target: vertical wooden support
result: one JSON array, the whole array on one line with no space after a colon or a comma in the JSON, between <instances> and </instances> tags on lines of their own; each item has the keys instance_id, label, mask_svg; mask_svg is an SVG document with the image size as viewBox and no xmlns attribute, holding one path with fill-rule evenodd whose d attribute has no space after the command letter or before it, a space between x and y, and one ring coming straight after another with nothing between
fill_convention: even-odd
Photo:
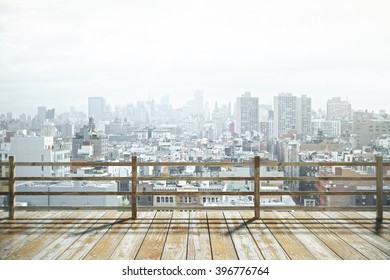
<instances>
[{"instance_id":1,"label":"vertical wooden support","mask_svg":"<svg viewBox=\"0 0 390 280\"><path fill-rule=\"evenodd\" d=\"M138 185L137 166L137 156L132 156L132 196L131 200L132 214L132 219L136 219L137 217L137 189Z\"/></svg>"},{"instance_id":2,"label":"vertical wooden support","mask_svg":"<svg viewBox=\"0 0 390 280\"><path fill-rule=\"evenodd\" d=\"M378 223L382 223L383 219L383 157L381 156L376 156L376 178L377 182L376 187L376 219L378 225Z\"/></svg>"},{"instance_id":3,"label":"vertical wooden support","mask_svg":"<svg viewBox=\"0 0 390 280\"><path fill-rule=\"evenodd\" d=\"M15 209L15 157L13 156L9 156L9 197L8 195L9 201L9 219L14 219Z\"/></svg>"},{"instance_id":4,"label":"vertical wooden support","mask_svg":"<svg viewBox=\"0 0 390 280\"><path fill-rule=\"evenodd\" d=\"M260 158L259 156L255 156L254 159L254 201L255 215L255 219L259 219L260 217Z\"/></svg>"}]
</instances>

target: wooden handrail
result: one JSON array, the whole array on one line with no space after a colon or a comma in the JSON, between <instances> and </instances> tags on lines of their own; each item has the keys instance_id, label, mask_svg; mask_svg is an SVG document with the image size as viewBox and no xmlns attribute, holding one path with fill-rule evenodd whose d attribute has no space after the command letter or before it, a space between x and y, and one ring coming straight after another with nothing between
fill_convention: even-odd
<instances>
[{"instance_id":1,"label":"wooden handrail","mask_svg":"<svg viewBox=\"0 0 390 280\"><path fill-rule=\"evenodd\" d=\"M254 206L215 206L211 207L189 206L183 206L167 207L171 209L212 209L226 208L234 210L243 208L254 210L254 218L260 218L260 209L310 209L314 207L290 206L260 206L260 196L276 196L289 195L293 196L306 195L328 196L347 195L376 195L376 219L380 224L383 219L383 209L390 209L390 207L383 206L383 194L390 194L390 191L383 191L383 181L390 181L390 176L384 176L383 167L390 166L389 162L383 163L383 156L376 156L376 162L273 162L261 161L259 156L255 156L253 161L235 162L138 162L135 155L130 162L16 162L14 157L10 155L8 163L0 163L9 166L9 177L0 177L0 181L9 181L9 192L0 192L0 195L9 195L9 218L14 220L15 209L31 209L35 207L15 207L15 197L19 195L124 195L131 196L131 204L132 218L136 220L138 210L154 208L168 209L164 207L146 207L137 205L137 197L145 195L167 195L171 196L210 195L238 196L254 195ZM131 191L85 192L27 192L15 191L15 181L122 181L131 180ZM62 177L43 177L15 176L15 170L16 166L127 166L131 168L132 174L126 177L119 176L111 177L82 177L78 176ZM189 192L156 191L150 192L137 192L138 181L176 181L180 180L187 181L254 181L254 191L234 192L205 191ZM197 177L185 176L159 176L155 177L143 176L138 176L138 170L139 166L220 166L224 167L235 166L252 166L254 171L252 176ZM317 191L261 191L260 181L323 181L376 181L376 190L372 191L331 192ZM260 176L260 166L274 167L299 166L366 166L375 167L375 176L353 177L349 176L308 176L278 177ZM342 207L322 206L317 206L313 209L341 209L345 210L366 209L373 208L368 206L359 207L353 206ZM105 209L129 209L129 207L96 206L92 208ZM34 209L60 209L60 206L41 206ZM91 207L72 206L71 209L91 209ZM69 209L68 205L62 208Z\"/></svg>"}]
</instances>

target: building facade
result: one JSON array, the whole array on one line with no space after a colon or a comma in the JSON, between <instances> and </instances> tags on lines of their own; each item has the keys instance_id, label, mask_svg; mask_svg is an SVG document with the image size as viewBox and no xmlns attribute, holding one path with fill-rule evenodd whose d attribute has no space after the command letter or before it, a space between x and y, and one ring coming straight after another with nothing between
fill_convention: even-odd
<instances>
[{"instance_id":1,"label":"building facade","mask_svg":"<svg viewBox=\"0 0 390 280\"><path fill-rule=\"evenodd\" d=\"M251 97L251 93L247 92L241 96L243 97L238 97L236 101L236 132L239 134L244 134L247 132L253 133L254 131L258 133L260 129L259 124L259 101L258 97Z\"/></svg>"}]
</instances>

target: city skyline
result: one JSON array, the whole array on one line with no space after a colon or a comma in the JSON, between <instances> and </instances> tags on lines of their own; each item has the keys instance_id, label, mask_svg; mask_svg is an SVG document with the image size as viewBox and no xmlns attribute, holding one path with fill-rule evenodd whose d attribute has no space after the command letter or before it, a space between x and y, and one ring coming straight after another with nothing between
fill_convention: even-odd
<instances>
[{"instance_id":1,"label":"city skyline","mask_svg":"<svg viewBox=\"0 0 390 280\"><path fill-rule=\"evenodd\" d=\"M213 104L216 100L223 103L232 102L245 92L251 92L253 97L259 97L260 104L272 104L272 98L280 93L311 96L313 109L326 108L326 101L336 95L349 100L355 110L364 109L377 111L388 108L390 87L389 79L390 73L390 37L386 31L390 29L390 21L386 12L390 6L389 1L370 1L280 1L269 3L265 1L243 1L239 3L228 1L142 1L95 2L91 1L18 1L0 0L0 112L13 112L18 115L24 112L34 114L38 106L54 107L60 112L74 106L79 110L87 111L86 99L90 96L103 96L112 106L150 99L160 100L161 96L170 95L170 102L176 107L184 105L197 89L204 92L204 100Z\"/></svg>"}]
</instances>

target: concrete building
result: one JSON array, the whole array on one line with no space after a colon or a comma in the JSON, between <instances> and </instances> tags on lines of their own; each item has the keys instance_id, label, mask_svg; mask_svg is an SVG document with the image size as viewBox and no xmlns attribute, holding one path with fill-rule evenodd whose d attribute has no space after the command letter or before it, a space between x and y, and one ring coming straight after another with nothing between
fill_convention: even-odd
<instances>
[{"instance_id":1,"label":"concrete building","mask_svg":"<svg viewBox=\"0 0 390 280\"><path fill-rule=\"evenodd\" d=\"M331 120L317 119L313 119L311 123L311 136L315 136L319 135L320 130L324 136L327 137L339 137L341 134L341 122L339 121Z\"/></svg>"},{"instance_id":2,"label":"concrete building","mask_svg":"<svg viewBox=\"0 0 390 280\"><path fill-rule=\"evenodd\" d=\"M327 101L327 119L330 120L348 120L351 118L352 112L351 105L348 100L343 101L340 97L333 97L332 99Z\"/></svg>"},{"instance_id":3,"label":"concrete building","mask_svg":"<svg viewBox=\"0 0 390 280\"><path fill-rule=\"evenodd\" d=\"M61 195L57 196L53 195L41 195L37 196L16 196L16 202L21 205L32 206L119 206L119 201L117 196L108 195L106 196L102 195L96 196L91 195L75 196L67 196ZM33 191L42 192L86 192L84 193L100 191L107 192L117 191L117 182L77 182L60 182L55 184L47 183L28 182L19 184L16 186L16 190L29 192Z\"/></svg>"},{"instance_id":4,"label":"concrete building","mask_svg":"<svg viewBox=\"0 0 390 280\"><path fill-rule=\"evenodd\" d=\"M65 142L57 143L54 142L53 137L32 137L16 136L11 138L11 144L10 155L15 156L15 160L19 162L70 162L70 144ZM26 166L28 167L20 166L16 168L16 176L32 176L36 177L43 176L54 176L63 177L70 173L70 167L68 166Z\"/></svg>"},{"instance_id":5,"label":"concrete building","mask_svg":"<svg viewBox=\"0 0 390 280\"><path fill-rule=\"evenodd\" d=\"M247 132L253 133L254 132L259 133L260 128L259 125L259 97L251 97L251 93L247 92L241 96L243 97L237 97L236 102L236 112L235 110L236 124L235 129L238 134L244 134Z\"/></svg>"},{"instance_id":6,"label":"concrete building","mask_svg":"<svg viewBox=\"0 0 390 280\"><path fill-rule=\"evenodd\" d=\"M289 93L282 93L274 97L274 138L280 138L284 135L289 133L289 131L296 130L300 136L304 137L310 134L311 122L311 99L304 95L300 97L296 97Z\"/></svg>"},{"instance_id":7,"label":"concrete building","mask_svg":"<svg viewBox=\"0 0 390 280\"><path fill-rule=\"evenodd\" d=\"M353 133L356 137L356 148L360 148L364 146L371 145L375 139L379 138L385 135L390 135L390 119L364 119L362 120L354 120L353 125Z\"/></svg>"},{"instance_id":8,"label":"concrete building","mask_svg":"<svg viewBox=\"0 0 390 280\"><path fill-rule=\"evenodd\" d=\"M108 155L108 139L107 135L101 133L97 133L94 128L95 128L94 119L90 117L89 121L89 125L82 128L78 134L77 132L75 136L72 140L72 158L75 159L80 158L84 158L85 152L87 147L91 145L93 146L93 155L92 157L96 159L100 159ZM83 154L78 154L80 150ZM88 147L88 151L90 150Z\"/></svg>"}]
</instances>

